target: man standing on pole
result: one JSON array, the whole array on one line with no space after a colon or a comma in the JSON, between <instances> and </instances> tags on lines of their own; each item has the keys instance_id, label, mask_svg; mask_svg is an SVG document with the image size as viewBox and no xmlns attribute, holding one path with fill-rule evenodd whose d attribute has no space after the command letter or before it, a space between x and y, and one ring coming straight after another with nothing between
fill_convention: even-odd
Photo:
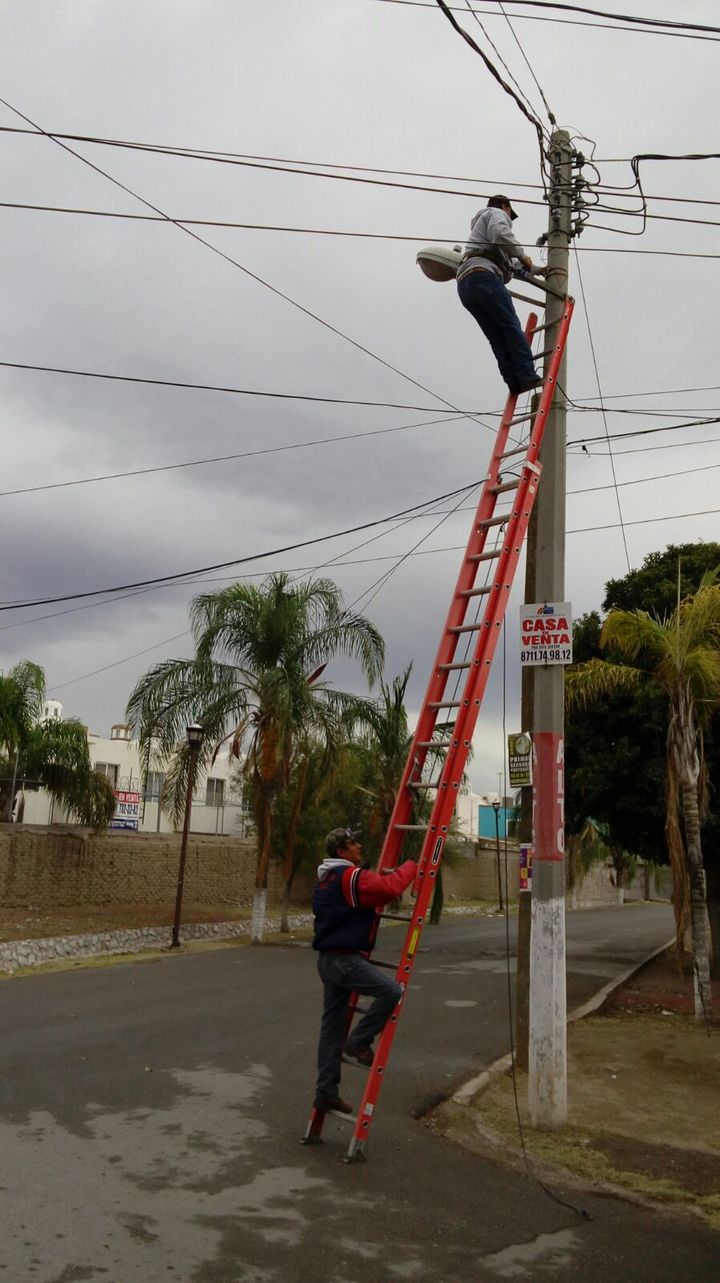
<instances>
[{"instance_id":1,"label":"man standing on pole","mask_svg":"<svg viewBox=\"0 0 720 1283\"><path fill-rule=\"evenodd\" d=\"M490 198L486 209L478 213L472 221L470 235L457 272L457 287L461 302L476 320L489 342L511 395L527 392L542 384L543 378L536 373L531 348L525 336L506 284L517 273L515 263L522 267L521 275L544 275L544 268L536 267L512 232L512 223L517 217L508 197L496 194Z\"/></svg>"}]
</instances>

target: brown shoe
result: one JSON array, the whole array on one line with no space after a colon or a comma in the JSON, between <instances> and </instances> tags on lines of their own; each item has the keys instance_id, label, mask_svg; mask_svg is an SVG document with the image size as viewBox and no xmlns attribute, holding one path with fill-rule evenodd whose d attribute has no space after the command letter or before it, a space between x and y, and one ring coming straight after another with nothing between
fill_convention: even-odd
<instances>
[{"instance_id":1,"label":"brown shoe","mask_svg":"<svg viewBox=\"0 0 720 1283\"><path fill-rule=\"evenodd\" d=\"M364 1068L371 1068L374 1060L374 1053L371 1045L356 1046L346 1043L343 1050L342 1059L347 1063L358 1065Z\"/></svg>"},{"instance_id":2,"label":"brown shoe","mask_svg":"<svg viewBox=\"0 0 720 1283\"><path fill-rule=\"evenodd\" d=\"M348 1115L353 1114L353 1106L339 1097L317 1096L315 1100L315 1108L322 1113L337 1112Z\"/></svg>"}]
</instances>

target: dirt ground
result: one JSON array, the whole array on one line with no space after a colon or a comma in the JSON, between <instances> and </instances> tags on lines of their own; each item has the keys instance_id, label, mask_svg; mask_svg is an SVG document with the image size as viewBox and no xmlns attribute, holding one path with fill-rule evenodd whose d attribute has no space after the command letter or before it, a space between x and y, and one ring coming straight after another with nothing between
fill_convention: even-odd
<instances>
[{"instance_id":1,"label":"dirt ground","mask_svg":"<svg viewBox=\"0 0 720 1283\"><path fill-rule=\"evenodd\" d=\"M532 1130L527 1113L527 1078L516 1072L517 1104L511 1072L496 1078L468 1106L449 1101L435 1112L429 1124L451 1139L496 1159L523 1166L518 1110L531 1168L543 1178L618 1190L630 1197L696 1214L720 1229L720 1020L698 1026L693 1017L692 978L689 969L680 974L673 949L658 958L618 991L602 1013L573 1023L568 1027L568 1126L550 1134Z\"/></svg>"}]
</instances>

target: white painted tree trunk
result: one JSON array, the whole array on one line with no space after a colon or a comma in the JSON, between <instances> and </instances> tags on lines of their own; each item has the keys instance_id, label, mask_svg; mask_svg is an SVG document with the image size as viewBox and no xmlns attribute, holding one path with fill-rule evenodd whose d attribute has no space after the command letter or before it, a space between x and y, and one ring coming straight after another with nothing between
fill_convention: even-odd
<instances>
[{"instance_id":1,"label":"white painted tree trunk","mask_svg":"<svg viewBox=\"0 0 720 1283\"><path fill-rule=\"evenodd\" d=\"M251 943L261 943L263 938L265 922L265 918L267 894L267 888L255 888L254 894L251 923Z\"/></svg>"}]
</instances>

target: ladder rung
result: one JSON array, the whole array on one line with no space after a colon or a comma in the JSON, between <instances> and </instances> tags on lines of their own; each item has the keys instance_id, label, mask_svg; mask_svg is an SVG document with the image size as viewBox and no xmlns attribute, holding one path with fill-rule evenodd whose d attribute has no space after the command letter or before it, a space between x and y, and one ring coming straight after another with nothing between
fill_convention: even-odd
<instances>
[{"instance_id":1,"label":"ladder rung","mask_svg":"<svg viewBox=\"0 0 720 1283\"><path fill-rule=\"evenodd\" d=\"M343 1122L347 1122L356 1125L358 1120L355 1115L343 1113L338 1110L331 1109L326 1111L325 1116L331 1116L336 1118Z\"/></svg>"},{"instance_id":2,"label":"ladder rung","mask_svg":"<svg viewBox=\"0 0 720 1283\"><path fill-rule=\"evenodd\" d=\"M502 551L500 547L489 552L485 552L478 554L469 554L467 560L474 562L480 562L494 559L500 556Z\"/></svg>"},{"instance_id":3,"label":"ladder rung","mask_svg":"<svg viewBox=\"0 0 720 1283\"><path fill-rule=\"evenodd\" d=\"M438 665L438 669L442 671L453 671L469 669L472 665L470 661L463 662L445 663Z\"/></svg>"},{"instance_id":4,"label":"ladder rung","mask_svg":"<svg viewBox=\"0 0 720 1283\"><path fill-rule=\"evenodd\" d=\"M486 529L493 526L499 526L505 524L509 518L511 514L508 513L500 516L486 519L478 522L477 529Z\"/></svg>"},{"instance_id":5,"label":"ladder rung","mask_svg":"<svg viewBox=\"0 0 720 1283\"><path fill-rule=\"evenodd\" d=\"M534 337L550 328L552 324L557 324L555 323L550 323L546 322L541 325L537 325L533 333L533 337Z\"/></svg>"},{"instance_id":6,"label":"ladder rung","mask_svg":"<svg viewBox=\"0 0 720 1283\"><path fill-rule=\"evenodd\" d=\"M526 302L538 307L544 308L546 304L536 297L529 296L510 290L509 292L513 298ZM530 282L528 283L535 284L535 282Z\"/></svg>"},{"instance_id":7,"label":"ladder rung","mask_svg":"<svg viewBox=\"0 0 720 1283\"><path fill-rule=\"evenodd\" d=\"M435 788L436 790L439 786L439 781L433 781L431 782L410 782L408 785L409 788L415 790L426 790Z\"/></svg>"},{"instance_id":8,"label":"ladder rung","mask_svg":"<svg viewBox=\"0 0 720 1283\"><path fill-rule=\"evenodd\" d=\"M514 478L513 480L490 488L492 493L498 495L518 488L519 482L519 478Z\"/></svg>"},{"instance_id":9,"label":"ladder rung","mask_svg":"<svg viewBox=\"0 0 720 1283\"><path fill-rule=\"evenodd\" d=\"M482 628L482 620L473 624L452 627L448 630L454 634L459 634L477 631ZM460 705L452 705L456 707Z\"/></svg>"},{"instance_id":10,"label":"ladder rung","mask_svg":"<svg viewBox=\"0 0 720 1283\"><path fill-rule=\"evenodd\" d=\"M530 420L535 417L534 412L530 412L518 417L514 418L510 421L509 427L512 427L516 425Z\"/></svg>"},{"instance_id":11,"label":"ladder rung","mask_svg":"<svg viewBox=\"0 0 720 1283\"><path fill-rule=\"evenodd\" d=\"M492 589L492 585L471 589L466 589L460 590L460 596L469 598L490 594Z\"/></svg>"},{"instance_id":12,"label":"ladder rung","mask_svg":"<svg viewBox=\"0 0 720 1283\"><path fill-rule=\"evenodd\" d=\"M371 957L369 960L371 964L378 967L395 971L397 970L397 964L379 960Z\"/></svg>"},{"instance_id":13,"label":"ladder rung","mask_svg":"<svg viewBox=\"0 0 720 1283\"><path fill-rule=\"evenodd\" d=\"M537 361L545 357L558 350L558 345L553 345L537 353L533 353L533 360Z\"/></svg>"},{"instance_id":14,"label":"ladder rung","mask_svg":"<svg viewBox=\"0 0 720 1283\"><path fill-rule=\"evenodd\" d=\"M416 747L429 749L444 750L452 746L452 741L421 741L417 743Z\"/></svg>"},{"instance_id":15,"label":"ladder rung","mask_svg":"<svg viewBox=\"0 0 720 1283\"><path fill-rule=\"evenodd\" d=\"M505 452L500 457L500 459L505 459L523 453L527 453L527 443Z\"/></svg>"},{"instance_id":16,"label":"ladder rung","mask_svg":"<svg viewBox=\"0 0 720 1283\"><path fill-rule=\"evenodd\" d=\"M406 915L391 913L382 913L378 915L381 919L388 919L405 922L411 922L413 919L413 915Z\"/></svg>"},{"instance_id":17,"label":"ladder rung","mask_svg":"<svg viewBox=\"0 0 720 1283\"><path fill-rule=\"evenodd\" d=\"M429 704L429 707L433 709L450 708L454 708L461 707L461 701L434 701ZM449 630L456 633L457 629L456 629Z\"/></svg>"},{"instance_id":18,"label":"ladder rung","mask_svg":"<svg viewBox=\"0 0 720 1283\"><path fill-rule=\"evenodd\" d=\"M429 826L426 824L395 824L394 827L396 830L410 832L426 832Z\"/></svg>"}]
</instances>

